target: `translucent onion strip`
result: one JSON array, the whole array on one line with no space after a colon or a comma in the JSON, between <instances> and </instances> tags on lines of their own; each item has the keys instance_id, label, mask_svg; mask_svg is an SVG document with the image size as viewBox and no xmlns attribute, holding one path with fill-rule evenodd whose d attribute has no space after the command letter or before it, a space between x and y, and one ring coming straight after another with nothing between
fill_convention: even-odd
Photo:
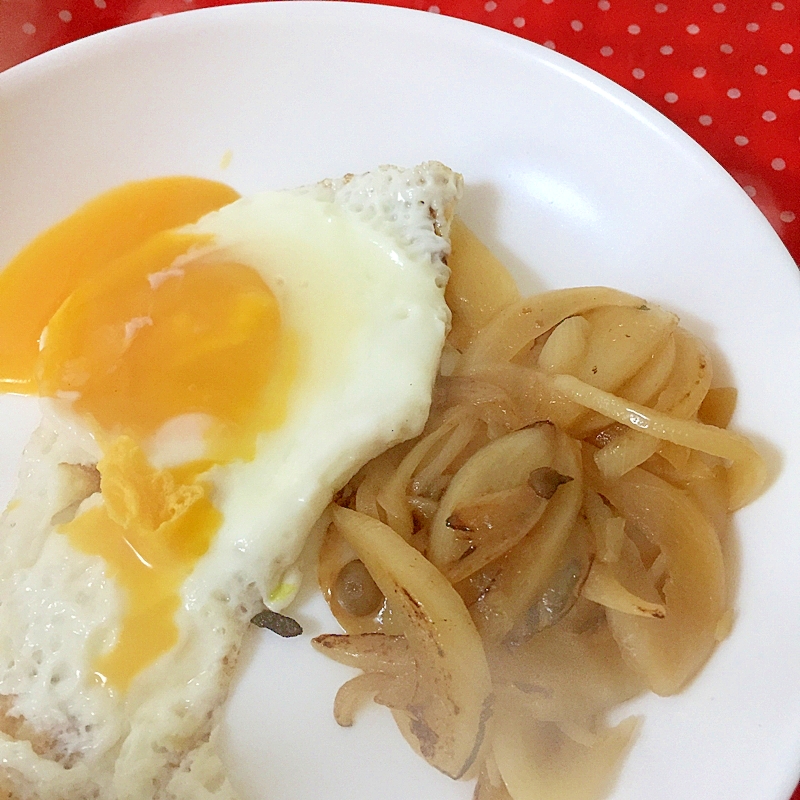
<instances>
[{"instance_id":1,"label":"translucent onion strip","mask_svg":"<svg viewBox=\"0 0 800 800\"><path fill-rule=\"evenodd\" d=\"M766 467L762 458L746 438L732 432L692 420L675 419L664 413L630 402L598 389L572 376L559 375L548 378L554 389L566 398L598 412L608 418L644 432L654 437L722 458L730 462L729 479L730 490L729 509L735 510L749 503L758 495L766 480Z\"/></svg>"},{"instance_id":2,"label":"translucent onion strip","mask_svg":"<svg viewBox=\"0 0 800 800\"><path fill-rule=\"evenodd\" d=\"M574 376L608 391L616 391L642 369L676 329L679 320L673 314L654 307L640 306L605 306L591 310L585 316L590 326L585 358Z\"/></svg>"},{"instance_id":3,"label":"translucent onion strip","mask_svg":"<svg viewBox=\"0 0 800 800\"><path fill-rule=\"evenodd\" d=\"M340 726L349 727L353 724L357 711L370 700L392 708L401 708L411 701L414 692L413 671L404 680L397 676L378 672L361 674L344 683L337 692L334 702L334 718Z\"/></svg>"},{"instance_id":4,"label":"translucent onion strip","mask_svg":"<svg viewBox=\"0 0 800 800\"><path fill-rule=\"evenodd\" d=\"M607 478L617 478L643 463L658 450L660 443L658 439L641 434L630 429L595 453L595 461L598 467Z\"/></svg>"},{"instance_id":5,"label":"translucent onion strip","mask_svg":"<svg viewBox=\"0 0 800 800\"><path fill-rule=\"evenodd\" d=\"M564 320L555 328L540 352L538 362L540 368L547 372L554 373L572 373L579 368L586 354L591 327L589 322L583 316L573 316Z\"/></svg>"},{"instance_id":6,"label":"translucent onion strip","mask_svg":"<svg viewBox=\"0 0 800 800\"><path fill-rule=\"evenodd\" d=\"M583 478L578 445L559 432L559 442L553 466L559 473L573 477L572 481L561 486L548 504L543 516L528 535L491 567L491 583L470 609L481 636L490 642L499 642L510 632L519 618L540 597L547 587L574 526L583 498Z\"/></svg>"},{"instance_id":7,"label":"translucent onion strip","mask_svg":"<svg viewBox=\"0 0 800 800\"><path fill-rule=\"evenodd\" d=\"M583 738L583 742L576 741L577 735L569 736L556 723L541 722L517 715L503 718L494 737L493 750L499 770L513 800L598 800L606 795L617 773L622 756L631 744L637 728L637 721L633 718L626 719L617 726Z\"/></svg>"},{"instance_id":8,"label":"translucent onion strip","mask_svg":"<svg viewBox=\"0 0 800 800\"><path fill-rule=\"evenodd\" d=\"M417 667L413 695L403 709L394 713L398 726L409 743L431 764L453 778L461 778L480 755L491 710L491 679L482 643L463 601L443 575L426 559L390 527L370 517L345 508L335 507L333 511L334 524L356 552L387 599L407 641Z\"/></svg>"},{"instance_id":9,"label":"translucent onion strip","mask_svg":"<svg viewBox=\"0 0 800 800\"><path fill-rule=\"evenodd\" d=\"M633 401L649 405L654 401L666 385L673 371L676 358L676 337L674 332L660 349L653 353L645 365L633 377L617 390L618 394Z\"/></svg>"},{"instance_id":10,"label":"translucent onion strip","mask_svg":"<svg viewBox=\"0 0 800 800\"><path fill-rule=\"evenodd\" d=\"M583 587L583 596L592 601L614 610L633 615L663 619L666 615L666 610L663 604L650 602L638 597L623 586L617 578L612 568L600 562L595 562Z\"/></svg>"},{"instance_id":11,"label":"translucent onion strip","mask_svg":"<svg viewBox=\"0 0 800 800\"><path fill-rule=\"evenodd\" d=\"M460 427L467 426L471 432L474 422L474 416L462 407L458 407L451 413L445 416L437 428L421 438L403 460L395 472L376 496L377 505L384 511L386 522L408 541L412 540L414 529L411 509L407 501L407 495L412 477L426 458L434 449L439 442L444 440Z\"/></svg>"},{"instance_id":12,"label":"translucent onion strip","mask_svg":"<svg viewBox=\"0 0 800 800\"><path fill-rule=\"evenodd\" d=\"M465 224L457 215L452 221L450 233L452 248L448 263L452 273L446 289L445 297L452 314L452 329L448 338L451 344L460 350L467 346L477 331L481 328L499 311L519 299L519 292L513 279L504 266Z\"/></svg>"},{"instance_id":13,"label":"translucent onion strip","mask_svg":"<svg viewBox=\"0 0 800 800\"><path fill-rule=\"evenodd\" d=\"M488 325L484 327L465 351L458 367L459 374L468 374L485 363L496 361L509 361L539 336L568 317L582 314L594 308L607 305L636 307L646 305L642 299L619 291L603 287L582 287L573 289L555 290L521 300L497 314Z\"/></svg>"},{"instance_id":14,"label":"translucent onion strip","mask_svg":"<svg viewBox=\"0 0 800 800\"><path fill-rule=\"evenodd\" d=\"M597 489L629 523L635 525L664 555L667 571L663 592L666 613L663 619L649 618L608 610L608 619L615 637L623 650L646 678L652 690L661 695L675 694L693 677L706 661L716 644L716 629L727 607L727 592L724 563L720 544L715 531L698 506L687 494L642 469L636 469L620 480L607 482L597 473L594 477Z\"/></svg>"},{"instance_id":15,"label":"translucent onion strip","mask_svg":"<svg viewBox=\"0 0 800 800\"><path fill-rule=\"evenodd\" d=\"M552 425L542 424L511 433L488 444L469 459L453 477L444 495L432 524L428 556L435 565L442 569L463 556L467 545L460 541L448 521L459 506L474 501L483 496L524 485L532 471L537 468L551 465L555 451L556 432ZM520 532L523 536L536 521L544 509L538 502L532 509L528 527Z\"/></svg>"},{"instance_id":16,"label":"translucent onion strip","mask_svg":"<svg viewBox=\"0 0 800 800\"><path fill-rule=\"evenodd\" d=\"M687 419L695 415L707 393L712 379L712 369L706 346L698 338L679 327L674 334L676 346L675 365L667 385L659 395L655 405L656 410L667 412L676 417Z\"/></svg>"}]
</instances>

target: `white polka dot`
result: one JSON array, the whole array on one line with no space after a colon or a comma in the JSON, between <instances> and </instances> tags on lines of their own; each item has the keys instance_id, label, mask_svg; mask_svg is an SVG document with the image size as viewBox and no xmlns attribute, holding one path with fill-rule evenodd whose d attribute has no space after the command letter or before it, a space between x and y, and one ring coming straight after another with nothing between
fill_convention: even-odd
<instances>
[{"instance_id":1,"label":"white polka dot","mask_svg":"<svg viewBox=\"0 0 800 800\"><path fill-rule=\"evenodd\" d=\"M546 40L548 41L543 42L543 46L554 51L556 48L555 42L551 40Z\"/></svg>"},{"instance_id":2,"label":"white polka dot","mask_svg":"<svg viewBox=\"0 0 800 800\"><path fill-rule=\"evenodd\" d=\"M796 89L793 88L788 91L788 97L792 100L800 100L800 90Z\"/></svg>"},{"instance_id":3,"label":"white polka dot","mask_svg":"<svg viewBox=\"0 0 800 800\"><path fill-rule=\"evenodd\" d=\"M665 45L661 47L660 48L660 53L664 55L669 55L673 53L674 51L673 47L669 45Z\"/></svg>"},{"instance_id":4,"label":"white polka dot","mask_svg":"<svg viewBox=\"0 0 800 800\"><path fill-rule=\"evenodd\" d=\"M794 50L793 46L789 43L782 43L779 48L782 53L787 55L792 54Z\"/></svg>"},{"instance_id":5,"label":"white polka dot","mask_svg":"<svg viewBox=\"0 0 800 800\"><path fill-rule=\"evenodd\" d=\"M695 24L691 24L686 27L686 31L690 34L692 35L696 35L700 30L699 26Z\"/></svg>"},{"instance_id":6,"label":"white polka dot","mask_svg":"<svg viewBox=\"0 0 800 800\"><path fill-rule=\"evenodd\" d=\"M635 79L640 80L645 77L645 73L643 69L639 68L634 68L632 71L632 75Z\"/></svg>"},{"instance_id":7,"label":"white polka dot","mask_svg":"<svg viewBox=\"0 0 800 800\"><path fill-rule=\"evenodd\" d=\"M601 55L605 57L609 57L613 55L614 52L612 47L608 46L603 46L600 50Z\"/></svg>"},{"instance_id":8,"label":"white polka dot","mask_svg":"<svg viewBox=\"0 0 800 800\"><path fill-rule=\"evenodd\" d=\"M749 23L745 26L747 31L750 32L757 32L760 28L759 24L752 22L754 23Z\"/></svg>"},{"instance_id":9,"label":"white polka dot","mask_svg":"<svg viewBox=\"0 0 800 800\"><path fill-rule=\"evenodd\" d=\"M737 99L741 97L741 91L737 88L730 88L727 92L727 96L732 99Z\"/></svg>"},{"instance_id":10,"label":"white polka dot","mask_svg":"<svg viewBox=\"0 0 800 800\"><path fill-rule=\"evenodd\" d=\"M497 3L493 0L488 0L484 6L485 11L489 12L493 12L497 7Z\"/></svg>"},{"instance_id":11,"label":"white polka dot","mask_svg":"<svg viewBox=\"0 0 800 800\"><path fill-rule=\"evenodd\" d=\"M720 46L720 51L726 54L730 54L733 53L733 48L730 44L724 43Z\"/></svg>"},{"instance_id":12,"label":"white polka dot","mask_svg":"<svg viewBox=\"0 0 800 800\"><path fill-rule=\"evenodd\" d=\"M749 143L749 139L742 135L738 135L734 137L734 142L739 146L744 146Z\"/></svg>"},{"instance_id":13,"label":"white polka dot","mask_svg":"<svg viewBox=\"0 0 800 800\"><path fill-rule=\"evenodd\" d=\"M786 223L790 223L794 221L796 217L795 213L791 211L782 211L779 216L780 220Z\"/></svg>"},{"instance_id":14,"label":"white polka dot","mask_svg":"<svg viewBox=\"0 0 800 800\"><path fill-rule=\"evenodd\" d=\"M661 14L666 12L668 10L668 6L663 3L659 3L655 5L654 9L657 13Z\"/></svg>"},{"instance_id":15,"label":"white polka dot","mask_svg":"<svg viewBox=\"0 0 800 800\"><path fill-rule=\"evenodd\" d=\"M724 3L715 3L712 7L713 11L716 13L724 13L726 9L726 7Z\"/></svg>"},{"instance_id":16,"label":"white polka dot","mask_svg":"<svg viewBox=\"0 0 800 800\"><path fill-rule=\"evenodd\" d=\"M769 122L776 121L777 117L776 113L770 110L768 110L762 113L762 119Z\"/></svg>"},{"instance_id":17,"label":"white polka dot","mask_svg":"<svg viewBox=\"0 0 800 800\"><path fill-rule=\"evenodd\" d=\"M785 7L783 3L781 2L774 2L771 4L771 8L776 11L783 11Z\"/></svg>"},{"instance_id":18,"label":"white polka dot","mask_svg":"<svg viewBox=\"0 0 800 800\"><path fill-rule=\"evenodd\" d=\"M431 5L428 9L429 13L439 14L440 12L440 8L436 5Z\"/></svg>"},{"instance_id":19,"label":"white polka dot","mask_svg":"<svg viewBox=\"0 0 800 800\"><path fill-rule=\"evenodd\" d=\"M674 104L679 99L677 94L673 92L667 92L664 96L665 101L669 103Z\"/></svg>"},{"instance_id":20,"label":"white polka dot","mask_svg":"<svg viewBox=\"0 0 800 800\"><path fill-rule=\"evenodd\" d=\"M784 170L786 166L786 163L784 159L778 157L772 160L771 165L773 170L780 171Z\"/></svg>"},{"instance_id":21,"label":"white polka dot","mask_svg":"<svg viewBox=\"0 0 800 800\"><path fill-rule=\"evenodd\" d=\"M524 17L515 17L513 20L513 25L517 28L522 28L525 26L526 22Z\"/></svg>"},{"instance_id":22,"label":"white polka dot","mask_svg":"<svg viewBox=\"0 0 800 800\"><path fill-rule=\"evenodd\" d=\"M630 25L629 25L627 29L630 34L634 35L638 35L641 31L641 29L639 25L634 24Z\"/></svg>"},{"instance_id":23,"label":"white polka dot","mask_svg":"<svg viewBox=\"0 0 800 800\"><path fill-rule=\"evenodd\" d=\"M70 22L72 19L72 15L70 11L66 10L61 10L58 14L59 19L64 22Z\"/></svg>"},{"instance_id":24,"label":"white polka dot","mask_svg":"<svg viewBox=\"0 0 800 800\"><path fill-rule=\"evenodd\" d=\"M150 18L159 18L164 16L162 12L156 11L150 14Z\"/></svg>"},{"instance_id":25,"label":"white polka dot","mask_svg":"<svg viewBox=\"0 0 800 800\"><path fill-rule=\"evenodd\" d=\"M106 7L106 0L94 0L94 5L99 9L105 9Z\"/></svg>"},{"instance_id":26,"label":"white polka dot","mask_svg":"<svg viewBox=\"0 0 800 800\"><path fill-rule=\"evenodd\" d=\"M713 121L712 117L709 115L701 115L698 119L700 124L707 127L711 125Z\"/></svg>"},{"instance_id":27,"label":"white polka dot","mask_svg":"<svg viewBox=\"0 0 800 800\"><path fill-rule=\"evenodd\" d=\"M33 35L36 31L36 26L29 22L27 22L22 25L22 31L27 35Z\"/></svg>"},{"instance_id":28,"label":"white polka dot","mask_svg":"<svg viewBox=\"0 0 800 800\"><path fill-rule=\"evenodd\" d=\"M756 188L751 185L746 185L742 187L745 192L752 198L756 196Z\"/></svg>"},{"instance_id":29,"label":"white polka dot","mask_svg":"<svg viewBox=\"0 0 800 800\"><path fill-rule=\"evenodd\" d=\"M695 78L702 78L706 76L707 72L705 68L700 66L693 69L692 73Z\"/></svg>"},{"instance_id":30,"label":"white polka dot","mask_svg":"<svg viewBox=\"0 0 800 800\"><path fill-rule=\"evenodd\" d=\"M584 26L582 22L578 20L573 20L570 24L571 28L575 31L578 32L582 30Z\"/></svg>"},{"instance_id":31,"label":"white polka dot","mask_svg":"<svg viewBox=\"0 0 800 800\"><path fill-rule=\"evenodd\" d=\"M551 4L554 0L542 0L543 3L547 4Z\"/></svg>"},{"instance_id":32,"label":"white polka dot","mask_svg":"<svg viewBox=\"0 0 800 800\"><path fill-rule=\"evenodd\" d=\"M767 68L763 65L759 64L754 67L754 72L759 75L766 75L768 72Z\"/></svg>"},{"instance_id":33,"label":"white polka dot","mask_svg":"<svg viewBox=\"0 0 800 800\"><path fill-rule=\"evenodd\" d=\"M599 0L598 5L597 3L598 8L602 11L608 11L611 6L609 0Z\"/></svg>"}]
</instances>

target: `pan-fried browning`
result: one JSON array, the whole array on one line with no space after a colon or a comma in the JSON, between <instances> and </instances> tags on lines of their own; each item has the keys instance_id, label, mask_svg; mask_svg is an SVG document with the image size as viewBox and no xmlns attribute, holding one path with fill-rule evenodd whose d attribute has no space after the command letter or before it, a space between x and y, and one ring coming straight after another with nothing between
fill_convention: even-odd
<instances>
[{"instance_id":1,"label":"pan-fried browning","mask_svg":"<svg viewBox=\"0 0 800 800\"><path fill-rule=\"evenodd\" d=\"M667 696L682 690L705 664L732 619L730 582L724 555L728 514L756 497L766 479L763 461L746 438L726 430L736 398L733 389L712 387L712 368L705 345L680 326L676 316L626 293L600 287L558 290L523 299L510 296L507 280L498 281L498 294L471 272L485 268L495 276L502 267L484 250L460 253L457 238L450 264L457 279L449 289L453 322L428 424L420 438L395 448L364 467L342 494L320 556L320 582L347 634L318 637L317 647L365 672L340 691L336 713L349 723L360 700L369 695L392 708L406 737L432 764L453 776L478 777L474 800L595 799L606 795L636 731L635 719L608 726L608 711L646 690ZM357 556L384 595L362 614L342 609L334 591L338 575Z\"/></svg>"}]
</instances>

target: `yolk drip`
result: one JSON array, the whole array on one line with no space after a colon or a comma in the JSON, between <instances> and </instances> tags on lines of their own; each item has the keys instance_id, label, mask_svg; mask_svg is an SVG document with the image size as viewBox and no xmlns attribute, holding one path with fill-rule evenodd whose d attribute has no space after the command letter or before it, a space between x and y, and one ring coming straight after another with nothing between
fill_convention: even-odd
<instances>
[{"instance_id":1,"label":"yolk drip","mask_svg":"<svg viewBox=\"0 0 800 800\"><path fill-rule=\"evenodd\" d=\"M55 311L79 284L96 276L116 257L136 247L157 232L196 221L205 214L237 199L239 194L222 183L191 177L169 177L126 184L101 195L38 237L18 254L0 274L0 379L7 391L35 393L34 369L38 356L40 335Z\"/></svg>"},{"instance_id":2,"label":"yolk drip","mask_svg":"<svg viewBox=\"0 0 800 800\"><path fill-rule=\"evenodd\" d=\"M176 232L175 228L236 199L236 192L219 184L192 178L169 178L130 184L99 197L39 237L15 258L0 277L0 390L30 392L67 401L94 431L104 453L99 465L101 498L60 529L78 550L104 558L108 573L126 593L127 603L118 640L94 665L110 685L124 689L138 672L176 644L179 635L174 616L180 604L180 587L210 544L222 520L201 474L214 464L254 458L257 433L280 425L294 368L293 338L282 327L278 303L258 271L214 253L213 237ZM164 470L154 468L144 451L164 424L187 414L201 415L205 423L203 460Z\"/></svg>"},{"instance_id":3,"label":"yolk drip","mask_svg":"<svg viewBox=\"0 0 800 800\"><path fill-rule=\"evenodd\" d=\"M94 506L61 527L76 548L86 553L103 557L107 564L107 572L127 593L127 606L119 639L111 650L97 659L94 668L113 685L125 689L139 671L177 643L178 630L173 618L180 602L178 590L198 559L207 551L212 537L221 523L221 516L208 497L208 487L201 481L182 482L171 470L155 470L132 439L122 436L115 441L99 463L103 504Z\"/></svg>"}]
</instances>

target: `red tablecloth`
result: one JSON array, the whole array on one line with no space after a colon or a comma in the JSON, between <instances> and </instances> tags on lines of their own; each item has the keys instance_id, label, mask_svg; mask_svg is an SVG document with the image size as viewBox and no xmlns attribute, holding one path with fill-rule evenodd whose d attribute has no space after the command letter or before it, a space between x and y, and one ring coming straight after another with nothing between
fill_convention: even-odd
<instances>
[{"instance_id":1,"label":"red tablecloth","mask_svg":"<svg viewBox=\"0 0 800 800\"><path fill-rule=\"evenodd\" d=\"M490 0L384 0L390 4L459 17L502 29L552 48L597 70L652 104L695 139L730 172L768 218L796 260L800 263L800 0ZM235 0L0 0L0 70L75 39L128 22L202 7L229 4ZM791 799L800 800L800 787Z\"/></svg>"}]
</instances>

